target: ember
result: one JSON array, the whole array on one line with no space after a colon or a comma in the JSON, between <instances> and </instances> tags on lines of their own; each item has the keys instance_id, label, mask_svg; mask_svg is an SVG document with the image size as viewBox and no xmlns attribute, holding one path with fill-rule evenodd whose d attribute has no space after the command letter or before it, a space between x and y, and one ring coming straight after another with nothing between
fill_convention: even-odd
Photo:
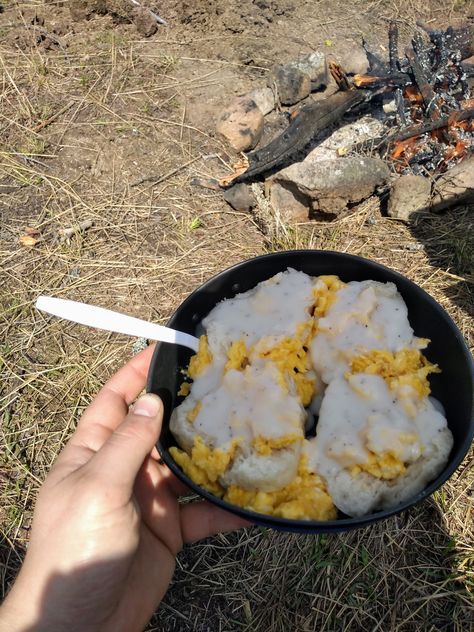
<instances>
[{"instance_id":1,"label":"ember","mask_svg":"<svg viewBox=\"0 0 474 632\"><path fill-rule=\"evenodd\" d=\"M427 34L429 41L425 41L419 30L412 39L412 46L406 49L404 59L398 57L398 35L396 23L392 23L389 32L390 62L385 76L381 73L354 77L354 86L368 89L385 85L386 92L395 90L395 115L387 120L388 125L396 124L400 130L384 143L385 155L394 161L397 173L429 173L433 175L442 173L474 151L473 117L474 113L472 97L468 82L468 75L472 71L462 63L463 54L472 54L472 31L468 27L457 30L450 28L446 32L431 30L419 23L420 28ZM376 68L384 70L384 62L376 60Z\"/></svg>"}]
</instances>

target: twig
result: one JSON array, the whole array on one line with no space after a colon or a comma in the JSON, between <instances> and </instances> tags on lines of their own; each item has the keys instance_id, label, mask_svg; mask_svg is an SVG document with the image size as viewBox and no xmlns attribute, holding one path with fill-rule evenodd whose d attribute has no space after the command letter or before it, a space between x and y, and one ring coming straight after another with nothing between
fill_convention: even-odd
<instances>
[{"instance_id":1,"label":"twig","mask_svg":"<svg viewBox=\"0 0 474 632\"><path fill-rule=\"evenodd\" d=\"M56 120L60 116L67 111L74 105L75 101L71 101L66 105L50 117L30 130L29 131L35 132L35 133L46 127Z\"/></svg>"},{"instance_id":2,"label":"twig","mask_svg":"<svg viewBox=\"0 0 474 632\"><path fill-rule=\"evenodd\" d=\"M131 183L130 186L134 187L146 182L152 182L154 186L161 183L165 180L174 175L178 172L195 162L201 158L200 155L193 158L192 159L167 173L162 176L155 175L147 176L141 178Z\"/></svg>"},{"instance_id":3,"label":"twig","mask_svg":"<svg viewBox=\"0 0 474 632\"><path fill-rule=\"evenodd\" d=\"M61 243L68 241L73 235L84 231L92 227L94 223L92 220L84 220L78 224L67 228L63 228L58 230L58 234L55 240Z\"/></svg>"},{"instance_id":4,"label":"twig","mask_svg":"<svg viewBox=\"0 0 474 632\"><path fill-rule=\"evenodd\" d=\"M50 166L43 162L29 155L18 152L10 152L11 154L16 156L27 163L27 164L31 162L37 164L45 169L50 169Z\"/></svg>"}]
</instances>

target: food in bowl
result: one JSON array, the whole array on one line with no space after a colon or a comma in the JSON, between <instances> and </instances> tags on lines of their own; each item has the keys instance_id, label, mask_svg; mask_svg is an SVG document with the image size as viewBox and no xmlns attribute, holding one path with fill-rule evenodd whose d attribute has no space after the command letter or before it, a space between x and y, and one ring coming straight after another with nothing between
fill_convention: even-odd
<instances>
[{"instance_id":1,"label":"food in bowl","mask_svg":"<svg viewBox=\"0 0 474 632\"><path fill-rule=\"evenodd\" d=\"M221 301L204 319L198 354L192 357L186 373L192 382L184 381L179 392L186 398L172 413L170 427L181 448L170 447L170 455L195 483L228 502L259 513L292 519L329 520L336 518L338 509L350 516L363 516L376 510L393 507L422 490L446 466L453 440L440 404L430 397L429 374L440 370L421 353L429 341L414 336L404 302L393 283L370 281L343 282L336 276L313 276L289 268L232 299ZM309 435L317 418L315 437Z\"/></svg>"}]
</instances>

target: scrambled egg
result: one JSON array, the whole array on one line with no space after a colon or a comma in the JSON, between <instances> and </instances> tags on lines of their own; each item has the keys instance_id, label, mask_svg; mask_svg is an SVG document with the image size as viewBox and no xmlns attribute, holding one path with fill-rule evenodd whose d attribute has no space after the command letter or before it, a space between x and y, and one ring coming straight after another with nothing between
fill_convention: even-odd
<instances>
[{"instance_id":1,"label":"scrambled egg","mask_svg":"<svg viewBox=\"0 0 474 632\"><path fill-rule=\"evenodd\" d=\"M340 280L338 276L334 275L323 275L317 278L325 285L322 287L316 287L313 292L315 298L314 309L313 313L315 317L324 317L327 313L329 309L336 299L336 295L338 290L346 286L346 284Z\"/></svg>"},{"instance_id":2,"label":"scrambled egg","mask_svg":"<svg viewBox=\"0 0 474 632\"><path fill-rule=\"evenodd\" d=\"M191 423L193 423L198 415L202 407L202 403L200 400L192 410L188 412L187 416L187 420Z\"/></svg>"},{"instance_id":3,"label":"scrambled egg","mask_svg":"<svg viewBox=\"0 0 474 632\"><path fill-rule=\"evenodd\" d=\"M225 371L232 370L230 369L240 370L244 369L249 363L248 354L247 348L243 340L237 340L232 343L229 349L227 354L228 360L225 366Z\"/></svg>"},{"instance_id":4,"label":"scrambled egg","mask_svg":"<svg viewBox=\"0 0 474 632\"><path fill-rule=\"evenodd\" d=\"M313 335L312 322L308 323L303 323L298 326L297 332L295 337L285 337L272 347L260 352L260 357L273 362L280 372L280 385L287 390L285 378L288 378L294 382L297 394L303 406L308 406L315 395L316 389L316 383L314 378L306 376L310 368L310 359L308 355L308 346Z\"/></svg>"},{"instance_id":5,"label":"scrambled egg","mask_svg":"<svg viewBox=\"0 0 474 632\"><path fill-rule=\"evenodd\" d=\"M273 450L281 449L299 441L303 441L304 436L301 434L293 433L277 437L264 437L260 436L255 438L252 442L252 445L260 455L265 455L267 456L271 454Z\"/></svg>"},{"instance_id":6,"label":"scrambled egg","mask_svg":"<svg viewBox=\"0 0 474 632\"><path fill-rule=\"evenodd\" d=\"M211 448L204 443L201 437L197 435L194 440L194 444L190 456L182 450L176 447L171 447L169 451L171 455L176 462L191 479L196 483L219 497L223 496L223 489L218 482L218 478L224 473L234 457L239 443L238 439L233 441L229 450L217 449Z\"/></svg>"},{"instance_id":7,"label":"scrambled egg","mask_svg":"<svg viewBox=\"0 0 474 632\"><path fill-rule=\"evenodd\" d=\"M361 463L350 468L350 472L353 476L359 474L364 471L379 479L391 480L405 473L406 467L404 463L395 455L389 452L378 454L370 452L368 461L365 463Z\"/></svg>"},{"instance_id":8,"label":"scrambled egg","mask_svg":"<svg viewBox=\"0 0 474 632\"><path fill-rule=\"evenodd\" d=\"M179 396L187 396L190 392L191 388L191 384L188 382L183 382L180 387L177 394Z\"/></svg>"},{"instance_id":9,"label":"scrambled egg","mask_svg":"<svg viewBox=\"0 0 474 632\"><path fill-rule=\"evenodd\" d=\"M234 485L229 486L223 498L231 503L256 512L291 519L331 520L337 518L337 511L322 479L307 468L306 459L301 457L297 475L288 485L277 491L271 492L264 492L250 491Z\"/></svg>"},{"instance_id":10,"label":"scrambled egg","mask_svg":"<svg viewBox=\"0 0 474 632\"><path fill-rule=\"evenodd\" d=\"M395 390L399 386L410 386L420 398L427 397L431 392L427 376L431 373L439 373L440 369L435 365L429 362L419 349L403 349L394 353L381 350L374 350L354 358L351 363L351 373L364 373L382 376L391 390Z\"/></svg>"},{"instance_id":11,"label":"scrambled egg","mask_svg":"<svg viewBox=\"0 0 474 632\"><path fill-rule=\"evenodd\" d=\"M206 367L212 362L213 358L212 354L209 348L207 336L202 335L199 340L199 346L197 354L193 355L190 361L187 373L193 379L195 379L201 375Z\"/></svg>"}]
</instances>

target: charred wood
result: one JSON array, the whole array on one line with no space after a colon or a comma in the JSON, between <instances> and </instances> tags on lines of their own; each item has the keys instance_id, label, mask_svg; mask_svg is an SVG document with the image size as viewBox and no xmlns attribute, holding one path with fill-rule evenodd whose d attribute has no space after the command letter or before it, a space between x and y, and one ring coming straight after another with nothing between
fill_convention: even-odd
<instances>
[{"instance_id":1,"label":"charred wood","mask_svg":"<svg viewBox=\"0 0 474 632\"><path fill-rule=\"evenodd\" d=\"M350 85L349 80L346 74L343 69L339 64L334 61L330 61L328 65L330 73L341 91L346 91L350 89Z\"/></svg>"},{"instance_id":2,"label":"charred wood","mask_svg":"<svg viewBox=\"0 0 474 632\"><path fill-rule=\"evenodd\" d=\"M375 89L383 87L403 87L412 83L412 80L408 74L401 72L395 72L393 73L389 73L377 75L364 75L356 74L353 78L353 85L358 88Z\"/></svg>"},{"instance_id":3,"label":"charred wood","mask_svg":"<svg viewBox=\"0 0 474 632\"><path fill-rule=\"evenodd\" d=\"M283 165L300 152L318 135L332 125L340 121L343 115L352 108L366 100L367 92L359 90L338 92L322 101L315 102L303 107L293 119L289 126L285 131L264 147L247 155L249 166L247 170L232 181L233 184L252 180L265 174Z\"/></svg>"},{"instance_id":4,"label":"charred wood","mask_svg":"<svg viewBox=\"0 0 474 632\"><path fill-rule=\"evenodd\" d=\"M432 65L430 57L430 51L426 45L420 32L416 31L412 39L412 46L424 74L428 82L431 83L432 81Z\"/></svg>"},{"instance_id":5,"label":"charred wood","mask_svg":"<svg viewBox=\"0 0 474 632\"><path fill-rule=\"evenodd\" d=\"M391 21L389 27L389 58L390 70L393 74L400 70L398 50L398 27L395 21Z\"/></svg>"},{"instance_id":6,"label":"charred wood","mask_svg":"<svg viewBox=\"0 0 474 632\"><path fill-rule=\"evenodd\" d=\"M395 21L391 21L389 27L389 61L391 73L399 73L401 69L398 48L398 27ZM394 96L397 112L397 117L399 125L406 125L407 123L405 112L403 95L401 88L397 87L394 92Z\"/></svg>"},{"instance_id":7,"label":"charred wood","mask_svg":"<svg viewBox=\"0 0 474 632\"><path fill-rule=\"evenodd\" d=\"M434 30L421 21L417 21L417 26L426 32L434 45L446 51L446 55L448 50L453 51L458 50L462 60L474 55L474 24L469 24L459 28L450 27L445 31Z\"/></svg>"},{"instance_id":8,"label":"charred wood","mask_svg":"<svg viewBox=\"0 0 474 632\"><path fill-rule=\"evenodd\" d=\"M441 114L438 104L439 97L435 93L418 55L414 49L409 48L404 52L410 63L413 75L414 81L422 96L425 105L426 113L436 119L440 118Z\"/></svg>"},{"instance_id":9,"label":"charred wood","mask_svg":"<svg viewBox=\"0 0 474 632\"><path fill-rule=\"evenodd\" d=\"M455 113L448 116L444 116L437 120L429 122L425 124L416 126L412 126L405 128L402 132L394 134L386 139L385 144L388 144L397 141L401 141L420 136L426 133L447 127L456 123L474 118L474 108L464 110L455 112Z\"/></svg>"}]
</instances>

